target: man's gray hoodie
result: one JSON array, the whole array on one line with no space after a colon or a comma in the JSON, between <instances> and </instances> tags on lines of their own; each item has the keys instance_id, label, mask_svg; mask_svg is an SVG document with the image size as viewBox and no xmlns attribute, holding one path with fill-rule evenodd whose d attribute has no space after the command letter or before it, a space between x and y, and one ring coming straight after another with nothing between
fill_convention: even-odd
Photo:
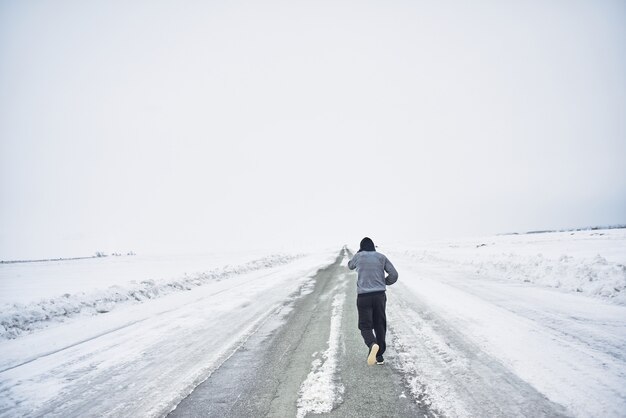
<instances>
[{"instance_id":1,"label":"man's gray hoodie","mask_svg":"<svg viewBox=\"0 0 626 418\"><path fill-rule=\"evenodd\" d=\"M357 293L362 294L382 291L386 291L386 285L390 285L396 282L398 278L398 273L392 264L385 255L375 251L361 251L356 253L348 263L348 267L352 270L356 269L358 277L357 284ZM386 279L384 271L388 273Z\"/></svg>"}]
</instances>

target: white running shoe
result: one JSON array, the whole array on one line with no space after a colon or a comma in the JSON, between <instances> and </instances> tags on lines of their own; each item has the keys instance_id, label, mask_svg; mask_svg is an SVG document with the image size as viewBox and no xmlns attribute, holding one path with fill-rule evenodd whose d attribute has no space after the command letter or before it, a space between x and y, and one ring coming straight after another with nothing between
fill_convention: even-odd
<instances>
[{"instance_id":1,"label":"white running shoe","mask_svg":"<svg viewBox=\"0 0 626 418\"><path fill-rule=\"evenodd\" d=\"M375 343L374 342L370 348L370 351L367 360L367 364L370 365L374 365L376 362L376 357L379 350L379 345Z\"/></svg>"}]
</instances>

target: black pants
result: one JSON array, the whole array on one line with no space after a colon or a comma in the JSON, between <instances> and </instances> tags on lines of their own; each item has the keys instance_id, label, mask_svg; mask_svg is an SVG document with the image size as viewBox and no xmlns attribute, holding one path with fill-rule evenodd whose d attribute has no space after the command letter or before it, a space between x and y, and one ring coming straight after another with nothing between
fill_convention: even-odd
<instances>
[{"instance_id":1,"label":"black pants","mask_svg":"<svg viewBox=\"0 0 626 418\"><path fill-rule=\"evenodd\" d=\"M363 294L359 294L357 298L358 320L358 326L365 343L369 348L375 341L379 346L379 350L378 355L382 355L385 351L386 347L385 339L386 331L386 315L385 311L386 303L386 295L384 291L376 292Z\"/></svg>"}]
</instances>

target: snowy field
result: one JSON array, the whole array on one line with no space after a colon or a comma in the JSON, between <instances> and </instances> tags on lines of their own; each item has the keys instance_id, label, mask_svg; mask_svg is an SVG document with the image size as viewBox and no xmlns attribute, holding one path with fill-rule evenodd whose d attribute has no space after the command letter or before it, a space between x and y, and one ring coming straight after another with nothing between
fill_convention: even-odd
<instances>
[{"instance_id":1,"label":"snowy field","mask_svg":"<svg viewBox=\"0 0 626 418\"><path fill-rule=\"evenodd\" d=\"M14 263L0 264L0 303L28 303L43 299L55 298L65 293L89 292L116 285L123 287L133 283L149 280L162 281L182 278L186 275L195 275L229 265L236 266L268 256L267 252L240 251L227 253L214 253L191 255L151 255L113 256L72 260Z\"/></svg>"},{"instance_id":2,"label":"snowy field","mask_svg":"<svg viewBox=\"0 0 626 418\"><path fill-rule=\"evenodd\" d=\"M268 317L289 309L289 302L307 293L311 279L318 269L335 260L337 249L313 254L293 256L270 256L238 266L211 270L197 283L186 288L175 286L173 291L150 298L120 301L108 312L82 312L67 316L58 321L44 321L46 326L0 341L0 416L42 416L50 414L61 416L157 416L170 410L236 350ZM110 294L107 290L94 290L91 286L86 295ZM116 285L124 289L131 289L136 285L131 282ZM161 285L181 280L163 279ZM25 310L38 305L23 305Z\"/></svg>"},{"instance_id":3,"label":"snowy field","mask_svg":"<svg viewBox=\"0 0 626 418\"><path fill-rule=\"evenodd\" d=\"M564 406L568 416L626 416L626 229L498 236L468 240L432 243L411 248L378 249L387 254L401 273L399 285L390 290L389 316L399 363L415 396L420 396L434 408L449 416L481 416L500 415L501 406L518 397L521 405L526 388L520 382L514 384L499 377L511 373L552 401Z\"/></svg>"},{"instance_id":4,"label":"snowy field","mask_svg":"<svg viewBox=\"0 0 626 418\"><path fill-rule=\"evenodd\" d=\"M388 289L389 347L386 364L400 373L413 401L425 406L436 416L461 417L496 416L586 416L623 417L626 406L626 229L497 236L380 247L400 272L399 282ZM212 258L160 259L133 257L103 260L0 265L2 298L0 353L0 416L163 416L224 363L261 327L277 329L285 324L296 301L312 294L315 273L337 259L339 247L308 254L263 254L216 255ZM299 415L329 410L312 406L320 396L333 398L322 383L343 373L339 358L346 349L346 337L338 332L342 316L339 305L354 284L345 280L345 266L332 283L341 284L325 303L331 305L328 349L320 354L323 364L307 358L305 366L312 369L294 388L301 391ZM349 325L346 332L359 332ZM354 355L362 354L360 344Z\"/></svg>"},{"instance_id":5,"label":"snowy field","mask_svg":"<svg viewBox=\"0 0 626 418\"><path fill-rule=\"evenodd\" d=\"M298 254L277 254L269 255L258 252L238 252L195 255L153 256L127 256L55 261L0 264L0 338L13 338L24 333L82 314L90 315L108 312L121 303L134 302L157 298L170 293L193 288L212 281L217 281L246 272L285 264L297 258Z\"/></svg>"},{"instance_id":6,"label":"snowy field","mask_svg":"<svg viewBox=\"0 0 626 418\"><path fill-rule=\"evenodd\" d=\"M465 272L472 272L477 278L496 279L527 282L601 297L617 303L626 304L626 229L603 230L494 236L452 241L430 242L419 245L394 248L394 253L404 258L411 258L420 263L443 265Z\"/></svg>"}]
</instances>

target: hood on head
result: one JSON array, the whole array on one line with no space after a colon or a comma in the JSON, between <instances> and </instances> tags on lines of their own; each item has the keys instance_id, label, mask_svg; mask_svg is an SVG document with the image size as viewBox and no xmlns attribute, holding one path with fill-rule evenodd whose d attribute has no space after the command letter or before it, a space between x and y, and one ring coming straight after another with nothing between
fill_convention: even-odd
<instances>
[{"instance_id":1,"label":"hood on head","mask_svg":"<svg viewBox=\"0 0 626 418\"><path fill-rule=\"evenodd\" d=\"M373 242L369 237L366 237L362 239L360 243L360 247L359 251L376 251L375 246Z\"/></svg>"}]
</instances>

